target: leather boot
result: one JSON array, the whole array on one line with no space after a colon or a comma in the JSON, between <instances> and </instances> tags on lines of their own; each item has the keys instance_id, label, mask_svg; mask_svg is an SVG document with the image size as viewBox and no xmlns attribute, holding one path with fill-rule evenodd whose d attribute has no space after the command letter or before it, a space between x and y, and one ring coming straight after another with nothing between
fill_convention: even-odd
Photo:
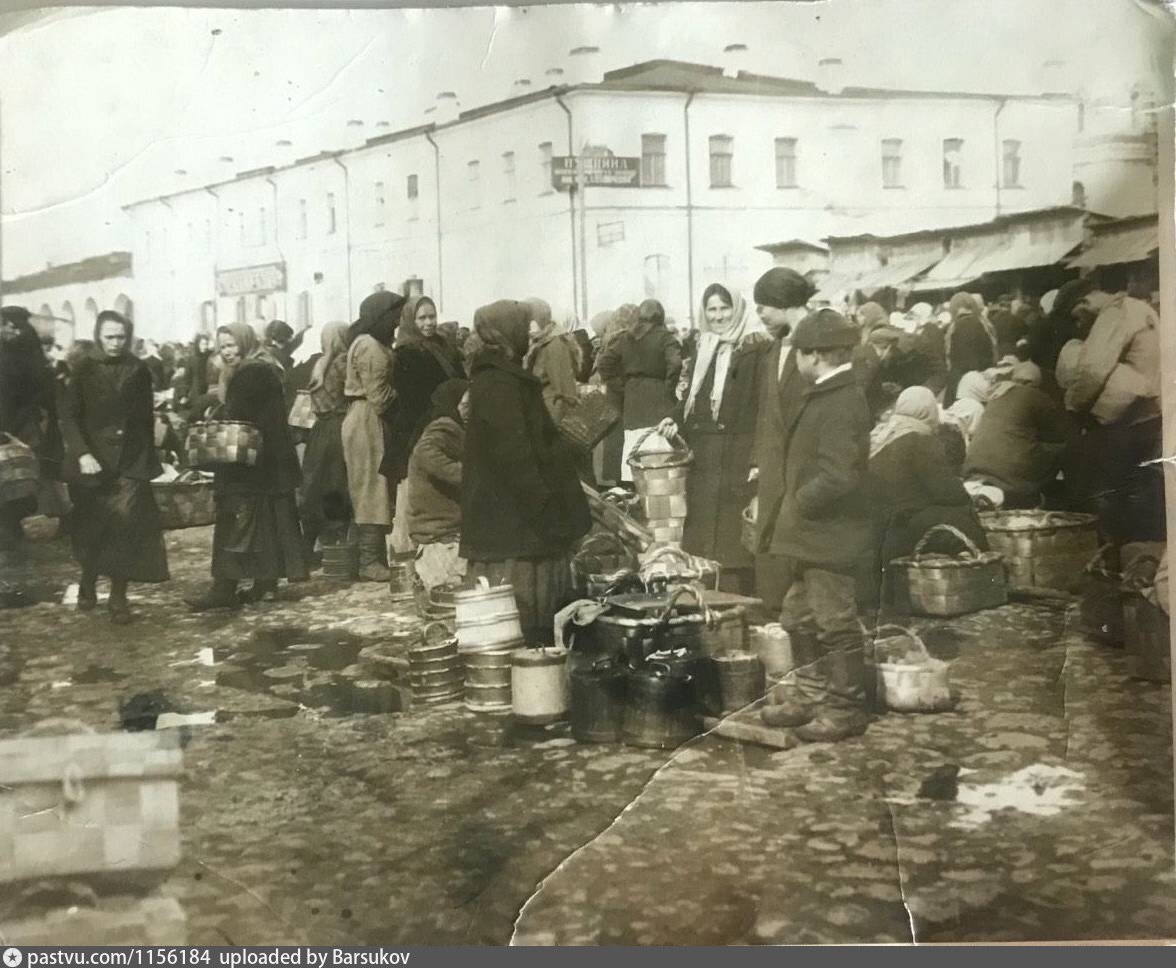
<instances>
[{"instance_id":1,"label":"leather boot","mask_svg":"<svg viewBox=\"0 0 1176 968\"><path fill-rule=\"evenodd\" d=\"M115 625L129 625L133 620L133 616L129 608L127 597L127 579L115 579L111 580L111 590L108 602L108 607L111 623Z\"/></svg>"},{"instance_id":2,"label":"leather boot","mask_svg":"<svg viewBox=\"0 0 1176 968\"><path fill-rule=\"evenodd\" d=\"M812 703L808 702L795 686L788 684L781 684L772 688L767 695L767 704L761 709L761 719L766 725L781 727L796 727L812 721L815 711Z\"/></svg>"},{"instance_id":3,"label":"leather boot","mask_svg":"<svg viewBox=\"0 0 1176 968\"><path fill-rule=\"evenodd\" d=\"M242 604L253 604L261 602L267 598L276 599L277 591L277 579L263 580L255 579L251 587L238 592L237 596Z\"/></svg>"},{"instance_id":4,"label":"leather boot","mask_svg":"<svg viewBox=\"0 0 1176 968\"><path fill-rule=\"evenodd\" d=\"M812 721L797 728L794 735L806 742L837 742L850 737L862 735L868 727L870 718L866 711L865 662L862 646L858 644L828 653L819 665L825 681L825 696Z\"/></svg>"},{"instance_id":5,"label":"leather boot","mask_svg":"<svg viewBox=\"0 0 1176 968\"><path fill-rule=\"evenodd\" d=\"M366 581L387 582L391 580L391 572L385 563L386 555L385 528L379 525L358 525L359 578Z\"/></svg>"},{"instance_id":6,"label":"leather boot","mask_svg":"<svg viewBox=\"0 0 1176 968\"><path fill-rule=\"evenodd\" d=\"M79 585L78 597L76 607L78 611L87 612L94 610L97 605L97 593L96 588L97 576L83 572Z\"/></svg>"},{"instance_id":7,"label":"leather boot","mask_svg":"<svg viewBox=\"0 0 1176 968\"><path fill-rule=\"evenodd\" d=\"M202 612L216 610L236 610L242 607L236 593L236 581L229 579L214 579L212 586L205 594L197 598L186 600L191 612Z\"/></svg>"}]
</instances>

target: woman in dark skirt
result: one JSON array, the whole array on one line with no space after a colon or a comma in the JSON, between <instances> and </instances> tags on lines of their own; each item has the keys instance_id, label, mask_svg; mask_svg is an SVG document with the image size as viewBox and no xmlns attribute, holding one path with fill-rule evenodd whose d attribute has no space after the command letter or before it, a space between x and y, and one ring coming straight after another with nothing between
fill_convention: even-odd
<instances>
[{"instance_id":1,"label":"woman in dark skirt","mask_svg":"<svg viewBox=\"0 0 1176 968\"><path fill-rule=\"evenodd\" d=\"M109 609L112 623L127 624L132 618L127 599L128 582L166 582L169 574L158 511L150 483L162 471L154 445L154 422L152 378L145 364L132 355L133 329L131 322L116 312L106 310L98 315L95 328L96 354L81 362L66 392L61 422L67 450L66 472L74 483L73 551L82 569L78 600L78 610L91 611L97 604L96 583L99 575L111 578Z\"/></svg>"},{"instance_id":2,"label":"woman in dark skirt","mask_svg":"<svg viewBox=\"0 0 1176 968\"><path fill-rule=\"evenodd\" d=\"M397 551L407 551L412 546L406 530L404 489L400 486L406 476L412 449L429 416L433 391L446 380L466 377L461 359L437 331L437 310L433 300L426 296L417 296L404 305L394 347L392 382L395 399L388 418L389 428L385 452L380 471L395 491L396 514L394 518L393 543Z\"/></svg>"},{"instance_id":3,"label":"woman in dark skirt","mask_svg":"<svg viewBox=\"0 0 1176 968\"><path fill-rule=\"evenodd\" d=\"M589 529L591 522L587 504L575 467L575 454L555 426L544 403L541 382L521 366L528 348L530 314L525 304L504 299L476 311L474 324L483 348L471 364L470 409L462 473L460 555L469 562L468 576L512 584L525 638L531 643L551 643L554 614L571 600L570 554L574 545Z\"/></svg>"},{"instance_id":4,"label":"woman in dark skirt","mask_svg":"<svg viewBox=\"0 0 1176 968\"><path fill-rule=\"evenodd\" d=\"M346 465L343 452L342 425L348 406L344 391L347 357L347 323L330 323L324 327L321 336L321 354L314 364L308 387L317 420L310 431L302 466L302 524L308 556L312 558L316 541L321 535L328 543L337 543L344 539L351 512Z\"/></svg>"},{"instance_id":5,"label":"woman in dark skirt","mask_svg":"<svg viewBox=\"0 0 1176 968\"><path fill-rule=\"evenodd\" d=\"M248 422L260 429L262 440L259 462L254 466L236 464L219 466L215 473L216 516L214 525L212 566L213 586L204 596L189 603L193 611L236 607L242 602L255 602L275 592L278 579L306 580L308 571L295 494L301 476L287 421L281 367L261 346L256 334L250 326L237 323L218 328L218 349L224 364L218 391L224 403L218 415L222 419ZM236 591L239 580L252 579L252 586L238 598Z\"/></svg>"},{"instance_id":6,"label":"woman in dark skirt","mask_svg":"<svg viewBox=\"0 0 1176 968\"><path fill-rule=\"evenodd\" d=\"M708 286L703 295L698 350L685 379L687 391L677 414L683 436L695 455L687 476L687 514L682 542L684 551L720 562L724 586L742 595L754 593L754 557L741 544L741 515L755 493L756 484L749 482L759 396L759 360L771 342L757 316L748 312L743 297L716 283ZM673 433L678 427L668 420L662 428Z\"/></svg>"}]
</instances>

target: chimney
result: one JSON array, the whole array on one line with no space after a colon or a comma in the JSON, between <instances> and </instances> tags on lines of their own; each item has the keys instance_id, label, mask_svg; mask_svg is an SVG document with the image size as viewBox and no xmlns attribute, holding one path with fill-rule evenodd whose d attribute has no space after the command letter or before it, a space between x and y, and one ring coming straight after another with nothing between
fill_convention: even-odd
<instances>
[{"instance_id":1,"label":"chimney","mask_svg":"<svg viewBox=\"0 0 1176 968\"><path fill-rule=\"evenodd\" d=\"M816 84L821 91L833 95L839 95L844 88L844 64L841 58L835 57L825 57L818 60Z\"/></svg>"},{"instance_id":2,"label":"chimney","mask_svg":"<svg viewBox=\"0 0 1176 968\"><path fill-rule=\"evenodd\" d=\"M1071 83L1069 64L1063 59L1050 59L1043 62L1042 67L1042 93L1049 95L1064 95L1074 93L1075 85Z\"/></svg>"},{"instance_id":3,"label":"chimney","mask_svg":"<svg viewBox=\"0 0 1176 968\"><path fill-rule=\"evenodd\" d=\"M747 69L749 51L747 45L740 43L727 44L723 51L722 64L724 76L731 78L737 77L740 71Z\"/></svg>"},{"instance_id":4,"label":"chimney","mask_svg":"<svg viewBox=\"0 0 1176 968\"><path fill-rule=\"evenodd\" d=\"M566 82L565 73L563 68L557 67L553 67L545 70L545 81L548 86L557 86Z\"/></svg>"},{"instance_id":5,"label":"chimney","mask_svg":"<svg viewBox=\"0 0 1176 968\"><path fill-rule=\"evenodd\" d=\"M591 84L598 83L602 80L603 72L601 67L600 48L595 46L580 46L569 50L569 62L565 79L568 84Z\"/></svg>"},{"instance_id":6,"label":"chimney","mask_svg":"<svg viewBox=\"0 0 1176 968\"><path fill-rule=\"evenodd\" d=\"M345 148L351 148L361 146L365 141L367 136L365 123L359 119L349 119L346 123L343 134L342 143L341 147Z\"/></svg>"},{"instance_id":7,"label":"chimney","mask_svg":"<svg viewBox=\"0 0 1176 968\"><path fill-rule=\"evenodd\" d=\"M457 120L462 109L456 93L452 91L441 91L436 96L435 103L436 111L431 120L438 125L445 124Z\"/></svg>"},{"instance_id":8,"label":"chimney","mask_svg":"<svg viewBox=\"0 0 1176 968\"><path fill-rule=\"evenodd\" d=\"M294 156L293 143L290 139L282 138L275 141L274 148L274 164L279 167L286 166L294 161Z\"/></svg>"},{"instance_id":9,"label":"chimney","mask_svg":"<svg viewBox=\"0 0 1176 968\"><path fill-rule=\"evenodd\" d=\"M509 94L510 97L516 97L527 94L531 91L532 85L530 78L518 78L512 83Z\"/></svg>"}]
</instances>

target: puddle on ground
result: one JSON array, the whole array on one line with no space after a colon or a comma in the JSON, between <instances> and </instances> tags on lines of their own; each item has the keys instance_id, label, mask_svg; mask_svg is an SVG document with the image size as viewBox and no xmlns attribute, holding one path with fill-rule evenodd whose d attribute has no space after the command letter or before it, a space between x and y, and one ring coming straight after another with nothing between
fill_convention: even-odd
<instances>
[{"instance_id":1,"label":"puddle on ground","mask_svg":"<svg viewBox=\"0 0 1176 968\"><path fill-rule=\"evenodd\" d=\"M123 681L128 677L124 674L117 673L109 667L91 665L84 669L73 673L71 677L71 683L85 685Z\"/></svg>"},{"instance_id":2,"label":"puddle on ground","mask_svg":"<svg viewBox=\"0 0 1176 968\"><path fill-rule=\"evenodd\" d=\"M952 822L950 826L958 828L974 828L990 821L996 812L1009 809L1038 816L1056 816L1066 808L1078 805L1077 795L1085 790L1084 775L1078 772L1062 767L1033 764L994 782L977 784L960 783L956 802L967 808L967 812Z\"/></svg>"},{"instance_id":3,"label":"puddle on ground","mask_svg":"<svg viewBox=\"0 0 1176 968\"><path fill-rule=\"evenodd\" d=\"M384 714L402 711L406 705L400 693L408 684L398 685L378 678L357 663L361 649L371 641L344 630L309 631L300 627L276 626L256 629L249 637L238 643L214 648L210 657L206 648L197 654L197 663L216 669L216 685L266 696L325 711L327 716L340 717L361 714ZM273 716L295 715L296 706L256 713ZM217 722L252 714L222 710L218 715Z\"/></svg>"}]
</instances>

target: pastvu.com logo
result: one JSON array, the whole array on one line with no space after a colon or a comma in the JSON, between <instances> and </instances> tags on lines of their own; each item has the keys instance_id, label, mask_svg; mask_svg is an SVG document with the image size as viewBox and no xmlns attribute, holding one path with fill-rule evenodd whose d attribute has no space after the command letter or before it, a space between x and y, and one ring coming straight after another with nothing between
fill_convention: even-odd
<instances>
[{"instance_id":1,"label":"pastvu.com logo","mask_svg":"<svg viewBox=\"0 0 1176 968\"><path fill-rule=\"evenodd\" d=\"M23 956L19 948L9 947L4 949L2 958L5 968L18 968L23 962Z\"/></svg>"}]
</instances>

